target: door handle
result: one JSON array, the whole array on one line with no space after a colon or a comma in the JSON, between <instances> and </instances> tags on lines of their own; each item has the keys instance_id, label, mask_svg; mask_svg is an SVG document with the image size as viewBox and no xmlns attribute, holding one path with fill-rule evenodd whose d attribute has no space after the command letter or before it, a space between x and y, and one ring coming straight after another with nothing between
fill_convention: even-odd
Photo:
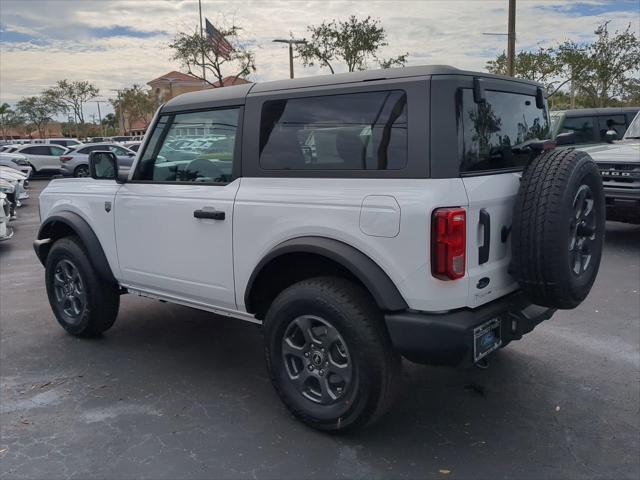
<instances>
[{"instance_id":1,"label":"door handle","mask_svg":"<svg viewBox=\"0 0 640 480\"><path fill-rule=\"evenodd\" d=\"M198 209L193 212L194 218L199 219L203 219L224 220L225 218L225 211L220 211L213 209Z\"/></svg>"},{"instance_id":2,"label":"door handle","mask_svg":"<svg viewBox=\"0 0 640 480\"><path fill-rule=\"evenodd\" d=\"M480 218L480 223L483 227L484 234L483 245L479 247L478 251L479 257L479 264L483 264L487 262L489 258L490 246L490 215L485 209L481 209L479 214Z\"/></svg>"}]
</instances>

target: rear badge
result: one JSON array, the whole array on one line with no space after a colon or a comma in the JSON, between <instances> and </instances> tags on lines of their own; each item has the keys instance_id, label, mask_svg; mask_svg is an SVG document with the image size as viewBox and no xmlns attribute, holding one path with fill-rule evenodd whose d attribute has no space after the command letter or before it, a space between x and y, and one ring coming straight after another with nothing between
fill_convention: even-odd
<instances>
[{"instance_id":1,"label":"rear badge","mask_svg":"<svg viewBox=\"0 0 640 480\"><path fill-rule=\"evenodd\" d=\"M478 281L477 286L476 284L477 289L482 289L486 287L490 283L490 279L487 277L483 277Z\"/></svg>"}]
</instances>

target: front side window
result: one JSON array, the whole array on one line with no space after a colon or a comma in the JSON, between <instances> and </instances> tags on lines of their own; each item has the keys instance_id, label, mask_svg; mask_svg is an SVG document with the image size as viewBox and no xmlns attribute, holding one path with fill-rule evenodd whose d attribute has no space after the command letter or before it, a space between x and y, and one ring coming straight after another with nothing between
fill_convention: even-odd
<instances>
[{"instance_id":1,"label":"front side window","mask_svg":"<svg viewBox=\"0 0 640 480\"><path fill-rule=\"evenodd\" d=\"M239 108L213 110L160 116L133 179L135 180L165 182L192 182L225 183L232 181L232 168L235 152L236 135L239 118ZM183 142L185 135L189 136L190 142Z\"/></svg>"},{"instance_id":2,"label":"front side window","mask_svg":"<svg viewBox=\"0 0 640 480\"><path fill-rule=\"evenodd\" d=\"M530 160L533 152L532 146L540 140L548 138L550 133L550 122L546 107L542 109L536 108L536 96L486 90L485 95L485 102L474 103L472 90L467 88L458 90L458 127L461 156L460 172L485 171L518 168L525 166Z\"/></svg>"},{"instance_id":3,"label":"front side window","mask_svg":"<svg viewBox=\"0 0 640 480\"><path fill-rule=\"evenodd\" d=\"M624 115L620 114L621 115L611 115L599 116L598 119L599 133L600 141L604 142L607 141L606 132L612 130L616 131L617 135L619 139L623 137L625 133L627 127L627 123Z\"/></svg>"},{"instance_id":4,"label":"front side window","mask_svg":"<svg viewBox=\"0 0 640 480\"><path fill-rule=\"evenodd\" d=\"M315 97L275 100L265 102L262 109L260 132L260 164L263 169L272 170L396 170L404 168L407 162L407 96L403 91L395 90Z\"/></svg>"},{"instance_id":5,"label":"front side window","mask_svg":"<svg viewBox=\"0 0 640 480\"><path fill-rule=\"evenodd\" d=\"M567 117L563 123L562 128L559 133L573 132L575 136L575 144L588 143L594 143L596 140L594 136L593 116L584 116L582 117Z\"/></svg>"}]
</instances>

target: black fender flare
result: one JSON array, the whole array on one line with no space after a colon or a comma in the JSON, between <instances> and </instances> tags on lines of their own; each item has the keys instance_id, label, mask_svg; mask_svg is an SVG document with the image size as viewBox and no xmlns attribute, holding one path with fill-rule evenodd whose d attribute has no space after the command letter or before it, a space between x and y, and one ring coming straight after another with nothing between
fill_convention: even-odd
<instances>
[{"instance_id":1,"label":"black fender flare","mask_svg":"<svg viewBox=\"0 0 640 480\"><path fill-rule=\"evenodd\" d=\"M75 233L79 238L87 251L90 262L101 279L106 282L115 284L117 283L99 240L92 228L81 216L73 212L67 211L61 211L47 218L42 224L38 232L37 239L34 243L34 249L39 259L43 265L46 265L46 260L50 249L53 244L53 233L57 225L62 224Z\"/></svg>"},{"instance_id":2,"label":"black fender flare","mask_svg":"<svg viewBox=\"0 0 640 480\"><path fill-rule=\"evenodd\" d=\"M287 240L274 247L258 264L254 269L247 284L244 295L245 307L248 312L252 312L251 297L252 290L256 280L265 266L278 257L291 253L310 253L323 256L341 265L359 279L372 296L381 309L387 311L397 311L409 309L407 304L396 286L383 269L368 256L359 250L343 242L325 237L306 236Z\"/></svg>"}]
</instances>

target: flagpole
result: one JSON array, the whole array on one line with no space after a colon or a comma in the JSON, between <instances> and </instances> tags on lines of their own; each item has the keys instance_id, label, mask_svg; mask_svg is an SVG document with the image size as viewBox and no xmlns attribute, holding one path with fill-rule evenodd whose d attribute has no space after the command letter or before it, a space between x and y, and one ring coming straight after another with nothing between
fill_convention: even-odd
<instances>
[{"instance_id":1,"label":"flagpole","mask_svg":"<svg viewBox=\"0 0 640 480\"><path fill-rule=\"evenodd\" d=\"M206 79L205 60L205 50L203 30L202 15L202 5L201 0L198 0L199 8L200 33L202 42L202 65L203 83L203 87L206 83Z\"/></svg>"}]
</instances>

